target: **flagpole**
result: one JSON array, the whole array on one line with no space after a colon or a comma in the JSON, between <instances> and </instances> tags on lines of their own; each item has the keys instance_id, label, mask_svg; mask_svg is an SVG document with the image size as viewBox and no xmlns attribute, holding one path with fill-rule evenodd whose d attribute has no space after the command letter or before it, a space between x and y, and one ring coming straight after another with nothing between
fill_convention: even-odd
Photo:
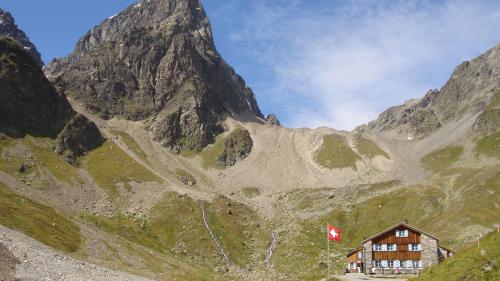
<instances>
[{"instance_id":1,"label":"flagpole","mask_svg":"<svg viewBox=\"0 0 500 281\"><path fill-rule=\"evenodd\" d=\"M327 230L326 232L327 236L326 234L327 250L327 278L326 280L328 281L329 279L329 238L328 223L326 226L326 230Z\"/></svg>"}]
</instances>

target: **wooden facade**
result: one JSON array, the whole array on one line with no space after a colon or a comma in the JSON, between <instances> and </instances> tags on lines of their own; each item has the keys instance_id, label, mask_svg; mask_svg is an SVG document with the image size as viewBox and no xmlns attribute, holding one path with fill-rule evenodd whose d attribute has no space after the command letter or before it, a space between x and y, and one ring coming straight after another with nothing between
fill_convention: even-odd
<instances>
[{"instance_id":1,"label":"wooden facade","mask_svg":"<svg viewBox=\"0 0 500 281\"><path fill-rule=\"evenodd\" d=\"M450 256L451 251L439 246L437 238L403 222L402 222L375 235L363 241L361 247L349 253L346 258L347 265L346 272L363 272L366 274L390 274L417 273L425 267L433 265Z\"/></svg>"}]
</instances>

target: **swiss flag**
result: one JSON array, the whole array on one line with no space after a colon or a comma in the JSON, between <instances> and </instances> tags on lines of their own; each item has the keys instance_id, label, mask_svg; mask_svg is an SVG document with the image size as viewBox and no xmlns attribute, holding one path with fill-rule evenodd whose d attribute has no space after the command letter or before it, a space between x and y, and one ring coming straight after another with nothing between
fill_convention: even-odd
<instances>
[{"instance_id":1,"label":"swiss flag","mask_svg":"<svg viewBox=\"0 0 500 281\"><path fill-rule=\"evenodd\" d=\"M341 240L341 232L340 228L334 227L332 225L328 224L328 240L332 240L339 241Z\"/></svg>"}]
</instances>

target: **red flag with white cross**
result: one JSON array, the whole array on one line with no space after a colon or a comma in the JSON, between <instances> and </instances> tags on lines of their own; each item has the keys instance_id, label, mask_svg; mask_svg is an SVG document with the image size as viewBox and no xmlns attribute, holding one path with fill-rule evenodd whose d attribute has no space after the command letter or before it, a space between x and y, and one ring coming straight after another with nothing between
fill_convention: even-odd
<instances>
[{"instance_id":1,"label":"red flag with white cross","mask_svg":"<svg viewBox=\"0 0 500 281\"><path fill-rule=\"evenodd\" d=\"M328 224L328 240L332 240L339 241L341 240L341 232L340 228L334 227L332 225Z\"/></svg>"}]
</instances>

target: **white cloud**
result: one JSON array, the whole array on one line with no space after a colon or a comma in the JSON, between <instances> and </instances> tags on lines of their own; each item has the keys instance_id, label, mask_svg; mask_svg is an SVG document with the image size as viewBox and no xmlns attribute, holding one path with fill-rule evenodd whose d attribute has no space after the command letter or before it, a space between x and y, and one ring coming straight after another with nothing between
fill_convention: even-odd
<instances>
[{"instance_id":1,"label":"white cloud","mask_svg":"<svg viewBox=\"0 0 500 281\"><path fill-rule=\"evenodd\" d=\"M430 87L440 87L452 71L452 67L486 50L499 41L498 27L500 23L498 13L500 5L494 2L468 1L450 1L435 5L429 2L403 1L394 3L362 1L344 2L317 1L315 6L308 1L290 1L282 2L258 0L248 12L244 20L244 29L233 33L230 37L238 47L258 62L272 69L274 80L262 82L260 95L267 95L286 111L284 118L286 125L294 127L315 127L325 125L341 129L351 129L376 117L381 110L410 98L421 97Z\"/></svg>"}]
</instances>

